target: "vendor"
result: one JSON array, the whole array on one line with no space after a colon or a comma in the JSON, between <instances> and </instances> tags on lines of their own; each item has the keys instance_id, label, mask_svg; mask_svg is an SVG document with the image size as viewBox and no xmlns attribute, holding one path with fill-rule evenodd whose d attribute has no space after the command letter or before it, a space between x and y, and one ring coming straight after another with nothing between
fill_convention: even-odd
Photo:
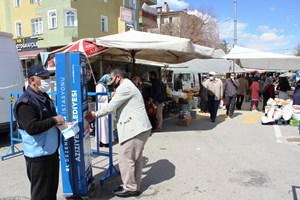
<instances>
[{"instance_id":1,"label":"vendor","mask_svg":"<svg viewBox=\"0 0 300 200\"><path fill-rule=\"evenodd\" d=\"M177 91L184 89L183 88L182 77L183 79L183 74L180 73L178 77L176 79L175 77L174 84L174 90Z\"/></svg>"}]
</instances>

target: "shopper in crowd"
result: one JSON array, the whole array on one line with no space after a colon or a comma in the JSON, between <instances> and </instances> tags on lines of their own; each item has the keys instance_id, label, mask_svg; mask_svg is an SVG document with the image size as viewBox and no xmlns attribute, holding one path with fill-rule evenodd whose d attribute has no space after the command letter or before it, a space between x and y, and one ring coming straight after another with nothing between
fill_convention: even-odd
<instances>
[{"instance_id":1,"label":"shopper in crowd","mask_svg":"<svg viewBox=\"0 0 300 200\"><path fill-rule=\"evenodd\" d=\"M209 75L209 79L203 82L203 86L206 88L207 92L207 99L208 109L210 113L210 118L212 122L215 122L217 116L217 112L222 98L223 90L223 85L222 81L218 78L216 78L216 73L214 72L210 72Z\"/></svg>"},{"instance_id":2,"label":"shopper in crowd","mask_svg":"<svg viewBox=\"0 0 300 200\"><path fill-rule=\"evenodd\" d=\"M123 197L138 196L140 193L141 180L142 176L143 160L142 156L144 147L147 140L151 133L151 125L147 115L142 94L130 80L126 78L127 76L124 70L117 68L110 72L111 83L116 89L115 94L107 105L97 111L88 112L85 117L89 122L95 118L98 118L114 112L116 112L118 136L119 140L120 148L119 158L120 157L119 167L123 184L117 189L113 191L116 196Z\"/></svg>"},{"instance_id":3,"label":"shopper in crowd","mask_svg":"<svg viewBox=\"0 0 300 200\"><path fill-rule=\"evenodd\" d=\"M248 73L247 73L245 78L248 82L248 86L250 87L253 81L253 75ZM251 94L249 92L251 91L248 91L246 98L247 96L246 101L247 102L249 102L251 99Z\"/></svg>"},{"instance_id":4,"label":"shopper in crowd","mask_svg":"<svg viewBox=\"0 0 300 200\"><path fill-rule=\"evenodd\" d=\"M138 76L137 75L132 77L132 81L142 94L144 101L147 114L151 123L152 129L154 131L156 127L156 118L157 108L155 104L153 103L151 98L150 97L150 88L152 85L149 81L144 78L143 82L142 79Z\"/></svg>"},{"instance_id":5,"label":"shopper in crowd","mask_svg":"<svg viewBox=\"0 0 300 200\"><path fill-rule=\"evenodd\" d=\"M50 76L54 75L41 65L35 65L29 69L28 74L29 85L24 93L19 98L15 104L14 109L14 115L17 121L19 132L22 137L24 155L26 163L27 175L31 184L30 188L32 200L56 200L59 180L59 160L58 149L60 144L59 140L60 136L60 132L57 126L65 124L65 120L63 116L57 115L55 107L52 101L46 92L50 89Z\"/></svg>"},{"instance_id":6,"label":"shopper in crowd","mask_svg":"<svg viewBox=\"0 0 300 200\"><path fill-rule=\"evenodd\" d=\"M263 105L262 109L264 113L265 111L265 107L267 104L267 102L269 99L270 98L274 99L275 97L275 91L273 83L273 79L272 76L268 75L265 80L263 87Z\"/></svg>"},{"instance_id":7,"label":"shopper in crowd","mask_svg":"<svg viewBox=\"0 0 300 200\"><path fill-rule=\"evenodd\" d=\"M247 79L246 81L245 74L246 73L242 73L240 77L238 79L239 85L240 85L237 90L237 97L236 108L239 110L241 110L245 97L247 94L249 90L249 84Z\"/></svg>"},{"instance_id":8,"label":"shopper in crowd","mask_svg":"<svg viewBox=\"0 0 300 200\"><path fill-rule=\"evenodd\" d=\"M184 89L183 88L182 77L183 79L183 74L180 73L178 76L178 77L175 78L174 83L174 90L177 91Z\"/></svg>"},{"instance_id":9,"label":"shopper in crowd","mask_svg":"<svg viewBox=\"0 0 300 200\"><path fill-rule=\"evenodd\" d=\"M234 113L236 100L237 92L237 90L239 87L240 86L238 81L235 76L235 73L232 72L230 75L230 77L225 80L223 87L223 93L225 98L226 106L226 115L232 118Z\"/></svg>"},{"instance_id":10,"label":"shopper in crowd","mask_svg":"<svg viewBox=\"0 0 300 200\"><path fill-rule=\"evenodd\" d=\"M163 111L164 101L163 92L162 81L158 79L157 74L155 71L150 71L149 74L149 78L152 85L149 89L151 101L155 104L157 110L156 111L156 124L155 131L157 132L161 131L163 124Z\"/></svg>"},{"instance_id":11,"label":"shopper in crowd","mask_svg":"<svg viewBox=\"0 0 300 200\"><path fill-rule=\"evenodd\" d=\"M204 83L207 79L207 77L206 76L202 76L202 82L200 83L200 87L198 95L199 95L199 105L200 111L205 113L208 112L208 108L207 103L208 99L207 98L207 90L203 85L203 81Z\"/></svg>"},{"instance_id":12,"label":"shopper in crowd","mask_svg":"<svg viewBox=\"0 0 300 200\"><path fill-rule=\"evenodd\" d=\"M250 98L251 96L250 103L250 110L255 111L253 112L257 112L259 101L259 93L260 89L259 82L258 83L259 77L257 76L256 75L253 79L252 83L250 87Z\"/></svg>"},{"instance_id":13,"label":"shopper in crowd","mask_svg":"<svg viewBox=\"0 0 300 200\"><path fill-rule=\"evenodd\" d=\"M279 77L279 83L276 89L278 92L278 98L281 99L285 100L289 99L288 92L291 88L288 80L287 77Z\"/></svg>"},{"instance_id":14,"label":"shopper in crowd","mask_svg":"<svg viewBox=\"0 0 300 200\"><path fill-rule=\"evenodd\" d=\"M98 137L99 146L102 147L109 147L109 126L111 126L111 130L113 130L113 125L108 123L108 115L97 118L98 122L96 126L99 138ZM100 79L96 87L96 92L99 93L106 93L106 94L98 95L97 97L98 101L97 100L98 105L98 109L102 110L101 109L108 104L109 99L108 92L109 92L108 85L110 82L110 78L109 74L104 74ZM114 114L114 113L112 113L111 117L113 122Z\"/></svg>"}]
</instances>

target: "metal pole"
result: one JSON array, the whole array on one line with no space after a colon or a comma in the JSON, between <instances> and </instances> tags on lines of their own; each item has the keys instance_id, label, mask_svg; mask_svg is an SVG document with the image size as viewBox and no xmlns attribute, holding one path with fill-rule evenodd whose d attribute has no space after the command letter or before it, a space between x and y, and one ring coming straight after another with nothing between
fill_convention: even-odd
<instances>
[{"instance_id":1,"label":"metal pole","mask_svg":"<svg viewBox=\"0 0 300 200\"><path fill-rule=\"evenodd\" d=\"M234 46L237 45L237 0L234 0ZM232 69L233 73L235 69L234 68L235 60L233 60L232 64L233 64Z\"/></svg>"},{"instance_id":2,"label":"metal pole","mask_svg":"<svg viewBox=\"0 0 300 200\"><path fill-rule=\"evenodd\" d=\"M237 43L237 0L234 0L234 45L238 44Z\"/></svg>"}]
</instances>

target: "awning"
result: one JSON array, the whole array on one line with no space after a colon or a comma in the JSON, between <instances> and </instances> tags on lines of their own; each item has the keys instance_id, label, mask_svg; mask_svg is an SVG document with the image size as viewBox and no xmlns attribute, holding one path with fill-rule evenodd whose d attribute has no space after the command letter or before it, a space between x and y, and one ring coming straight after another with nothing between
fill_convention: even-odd
<instances>
[{"instance_id":1,"label":"awning","mask_svg":"<svg viewBox=\"0 0 300 200\"><path fill-rule=\"evenodd\" d=\"M35 59L40 52L44 52L47 50L43 49L35 49L37 50L23 51L18 52L19 56L21 60L26 60Z\"/></svg>"}]
</instances>

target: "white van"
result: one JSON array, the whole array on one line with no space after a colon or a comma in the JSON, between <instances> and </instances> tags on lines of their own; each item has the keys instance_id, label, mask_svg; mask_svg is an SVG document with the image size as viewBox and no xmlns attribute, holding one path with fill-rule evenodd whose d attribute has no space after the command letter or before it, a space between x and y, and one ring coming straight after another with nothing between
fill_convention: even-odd
<instances>
[{"instance_id":1,"label":"white van","mask_svg":"<svg viewBox=\"0 0 300 200\"><path fill-rule=\"evenodd\" d=\"M183 76L182 81L183 85L183 89L189 88L193 88L198 89L200 88L199 81L200 74L198 73L191 72L188 68L172 68L170 69L172 72L172 85L174 85L174 81L181 73Z\"/></svg>"},{"instance_id":2,"label":"white van","mask_svg":"<svg viewBox=\"0 0 300 200\"><path fill-rule=\"evenodd\" d=\"M21 62L13 39L13 35L9 33L4 32L0 32L0 135L9 133L10 127L10 100L11 102L10 96L10 92L22 92L24 85L24 79ZM16 125L14 121L14 129Z\"/></svg>"}]
</instances>

